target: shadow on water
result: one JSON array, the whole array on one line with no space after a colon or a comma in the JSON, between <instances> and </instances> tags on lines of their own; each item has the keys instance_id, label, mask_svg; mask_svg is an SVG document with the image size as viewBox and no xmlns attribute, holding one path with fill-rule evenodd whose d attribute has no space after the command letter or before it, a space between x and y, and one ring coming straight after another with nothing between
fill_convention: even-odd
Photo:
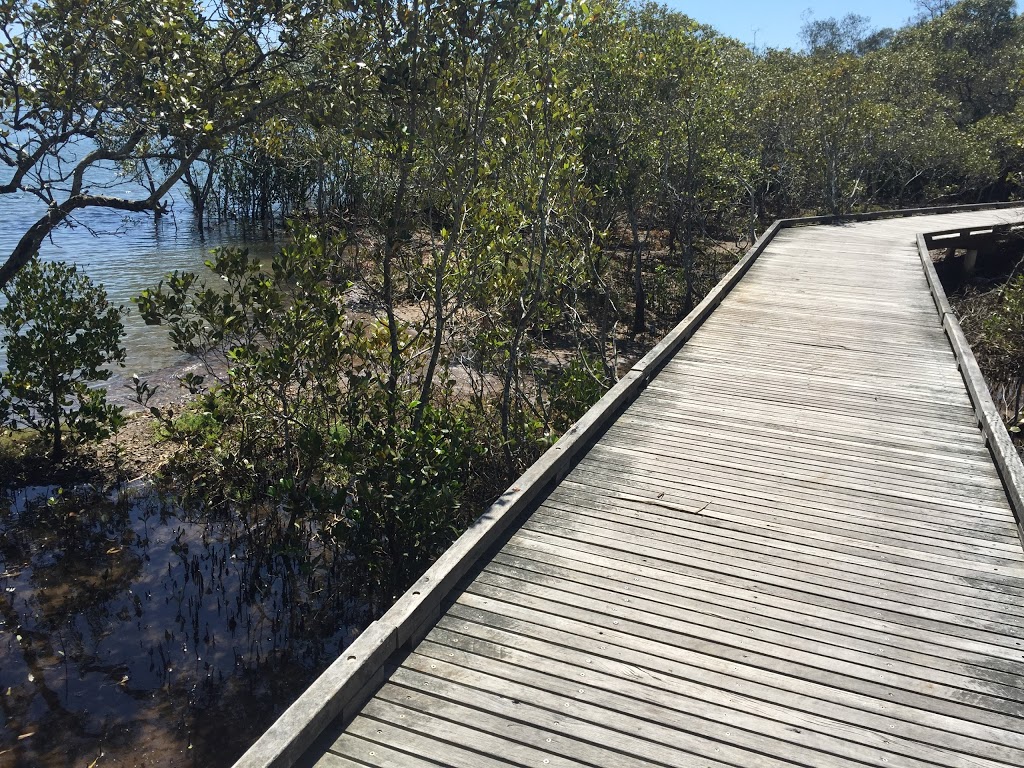
<instances>
[{"instance_id":1,"label":"shadow on water","mask_svg":"<svg viewBox=\"0 0 1024 768\"><path fill-rule=\"evenodd\" d=\"M5 724L0 736L0 766L228 766L352 639L368 619L362 605L350 598L329 567L330 554L312 547L267 570L267 558L251 549L236 520L205 521L182 508L174 499L141 488L111 500L86 490L61 492L55 487L35 486L7 496L0 507L0 706Z\"/></svg>"}]
</instances>

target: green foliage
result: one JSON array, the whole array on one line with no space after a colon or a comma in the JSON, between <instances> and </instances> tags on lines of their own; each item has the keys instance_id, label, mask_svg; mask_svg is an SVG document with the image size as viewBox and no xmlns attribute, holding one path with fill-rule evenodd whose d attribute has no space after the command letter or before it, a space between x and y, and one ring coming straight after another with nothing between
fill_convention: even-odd
<instances>
[{"instance_id":1,"label":"green foliage","mask_svg":"<svg viewBox=\"0 0 1024 768\"><path fill-rule=\"evenodd\" d=\"M808 212L842 213L864 208L1002 193L1016 183L1020 158L1013 79L1000 73L996 113L982 116L950 75L954 62L984 34L984 18L998 22L987 41L1008 58L1020 35L998 0L968 0L897 34L871 33L860 16L817 23L807 30L811 51L752 51L685 16L655 4L607 2L373 4L338 7L316 24L313 49L274 86L303 84L310 60L344 74L331 91L313 89L293 110L245 126L210 148L204 159L222 208L252 218L308 210L316 221L268 269L236 251L219 251L210 265L221 281L205 287L195 275L175 275L138 299L143 315L166 324L175 346L208 362L196 411L162 416L166 433L193 452L190 474L206 494L226 489L228 500L277 510L282 542L303 523L334 532L360 561L372 562L375 588L391 592L453 534L472 487L492 495L615 381L622 332L645 334L688 311L717 280L726 240L751 239L772 217ZM407 485L423 465L431 483ZM958 13L964 30L947 35Z\"/></svg>"},{"instance_id":2,"label":"green foliage","mask_svg":"<svg viewBox=\"0 0 1024 768\"><path fill-rule=\"evenodd\" d=\"M552 427L556 434L561 434L585 414L588 409L599 400L611 385L600 365L585 354L575 357L563 370L558 371L549 387L550 397L551 421Z\"/></svg>"},{"instance_id":3,"label":"green foliage","mask_svg":"<svg viewBox=\"0 0 1024 768\"><path fill-rule=\"evenodd\" d=\"M283 249L266 270L242 249L219 249L207 266L222 279L220 284L204 285L194 273L174 274L154 290L145 291L135 300L146 322L166 324L175 347L204 361L215 388L200 411L188 415L186 423L168 416L167 432L191 443L207 443L216 432L211 420L230 430L231 439L220 441L215 452L216 470L245 482L245 498L259 500L266 482L287 478L297 516L306 487L323 473L334 457L330 436L336 425L347 423L351 399L364 385L361 375L372 339L358 322L347 319L339 299L348 282L334 258L342 244L297 231L295 246ZM195 377L188 382L195 390L205 383Z\"/></svg>"},{"instance_id":4,"label":"green foliage","mask_svg":"<svg viewBox=\"0 0 1024 768\"><path fill-rule=\"evenodd\" d=\"M292 115L314 96L341 88L356 65L347 59L314 53L315 45L326 43L321 17L338 6L332 0L291 3L267 3L236 0L208 3L195 0L55 0L43 3L26 0L0 2L0 169L0 194L34 194L49 206L46 214L28 228L0 269L0 286L6 284L39 247L44 238L77 210L94 206L160 214L171 187L203 159L209 167L216 164L219 151L231 138L261 122ZM114 162L145 190L137 195L124 193L123 179L105 180L95 169Z\"/></svg>"},{"instance_id":5,"label":"green foliage","mask_svg":"<svg viewBox=\"0 0 1024 768\"><path fill-rule=\"evenodd\" d=\"M999 302L983 322L981 339L976 343L981 353L985 355L987 368L991 370L996 377L1018 382L1024 379L1024 275L1018 275L1001 288Z\"/></svg>"},{"instance_id":6,"label":"green foliage","mask_svg":"<svg viewBox=\"0 0 1024 768\"><path fill-rule=\"evenodd\" d=\"M371 412L354 425L339 460L348 470L345 503L331 529L332 536L366 568L372 592L391 601L437 557L461 531L468 518L459 511L466 484L472 476L473 461L487 451L482 436L474 431L471 419L459 409L447 410L429 408L415 427L412 418L402 420L404 426L388 434L382 421Z\"/></svg>"},{"instance_id":7,"label":"green foliage","mask_svg":"<svg viewBox=\"0 0 1024 768\"><path fill-rule=\"evenodd\" d=\"M221 279L220 284L204 285L194 274L176 274L136 299L146 321L165 323L176 346L205 361L214 386L182 414L154 409L163 422L163 435L187 449L177 462L190 478L192 493L209 505L220 498L260 525L265 543L285 547L312 525L350 554L371 594L393 594L454 537L461 526L459 502L472 458L480 449L458 409L421 411L408 390L388 392L387 332L378 324L348 317L341 302L348 284L339 256L344 243L297 229L294 245L284 249L267 268L236 249L219 250L208 265Z\"/></svg>"},{"instance_id":8,"label":"green foliage","mask_svg":"<svg viewBox=\"0 0 1024 768\"><path fill-rule=\"evenodd\" d=\"M0 377L3 393L0 403L0 415L13 426L27 426L40 432L50 446L53 461L62 459L66 437L73 443L102 439L122 423L121 408L108 404L104 388L90 388L90 384L110 377L109 364L123 364L125 351L121 345L123 308L111 306L104 290L70 264L32 261L3 292L7 304L0 311L0 324L7 353L8 371Z\"/></svg>"},{"instance_id":9,"label":"green foliage","mask_svg":"<svg viewBox=\"0 0 1024 768\"><path fill-rule=\"evenodd\" d=\"M175 347L206 362L205 373L182 382L197 399L183 414L154 408L165 437L183 446L179 463L197 495L233 505L286 553L299 530L331 538L370 573L373 590L392 595L454 535L474 502L492 497L615 381L625 335L639 346L697 304L732 256L726 243L752 240L769 220L785 215L1012 196L1020 191L1024 172L1018 101L1023 29L1007 0L962 0L896 33L870 31L860 16L811 23L806 52L751 50L684 15L652 3L593 2L217 4L172 0L128 8L125 0L67 1L44 7L16 1L12 18L33 18L31 35L11 34L0 60L0 82L19 83L24 59L36 91L8 89L3 114L35 115L39 125L8 128L0 148L25 183L56 205L84 198L89 166L70 166L53 193L24 153L60 154L57 143L15 147L13 129L47 138L64 120L96 142L100 156L144 177L152 167L168 180L180 172L197 207L249 219L296 216L295 243L266 265L237 250L219 250L209 265L219 279L207 285L195 274L175 274L137 299L146 320L165 324ZM68 49L63 40L94 39L93 49ZM139 381L140 403L153 391Z\"/></svg>"}]
</instances>

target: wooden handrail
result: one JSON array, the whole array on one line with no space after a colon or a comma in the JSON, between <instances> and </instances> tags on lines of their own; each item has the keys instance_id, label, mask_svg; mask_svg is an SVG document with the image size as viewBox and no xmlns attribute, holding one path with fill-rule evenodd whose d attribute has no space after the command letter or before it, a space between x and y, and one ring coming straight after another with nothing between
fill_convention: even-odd
<instances>
[{"instance_id":1,"label":"wooden handrail","mask_svg":"<svg viewBox=\"0 0 1024 768\"><path fill-rule=\"evenodd\" d=\"M917 236L917 249L942 326L957 361L958 367L975 411L976 417L1001 478L1015 519L1018 536L1024 548L1024 466L993 400L986 382L971 348L953 311L936 272L929 250L928 235L923 233Z\"/></svg>"},{"instance_id":2,"label":"wooden handrail","mask_svg":"<svg viewBox=\"0 0 1024 768\"><path fill-rule=\"evenodd\" d=\"M925 242L929 249L940 247L970 247L972 240L985 239L1015 235L1024 235L1024 223L1007 224L1003 224L953 229L924 233Z\"/></svg>"}]
</instances>

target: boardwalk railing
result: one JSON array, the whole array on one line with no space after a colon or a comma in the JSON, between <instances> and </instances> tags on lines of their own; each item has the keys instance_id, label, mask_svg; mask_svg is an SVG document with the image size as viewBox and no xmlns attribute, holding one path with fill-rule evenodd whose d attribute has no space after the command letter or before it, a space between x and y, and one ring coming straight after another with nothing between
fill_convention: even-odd
<instances>
[{"instance_id":1,"label":"boardwalk railing","mask_svg":"<svg viewBox=\"0 0 1024 768\"><path fill-rule=\"evenodd\" d=\"M816 217L776 220L698 306L615 385L531 467L428 569L382 618L372 623L316 681L295 701L237 763L235 768L284 768L293 764L332 721L353 717L388 676L388 661L400 650L413 646L434 626L454 588L489 550L496 546L538 498L569 471L597 436L639 395L661 367L672 358L718 306L774 238L783 228L813 224L855 222L884 218L1006 207L1021 204L997 204L973 206L951 206L898 211L883 211L840 217ZM979 421L1006 486L1016 516L1018 531L1024 542L1024 470L986 388L978 367L938 282L928 254L926 236L917 238L922 261L943 324L959 363Z\"/></svg>"},{"instance_id":2,"label":"boardwalk railing","mask_svg":"<svg viewBox=\"0 0 1024 768\"><path fill-rule=\"evenodd\" d=\"M945 247L969 248L975 248L996 238L1020 237L1024 236L1024 223L1014 223L956 229L925 233L922 236L928 249L933 249Z\"/></svg>"},{"instance_id":3,"label":"boardwalk railing","mask_svg":"<svg viewBox=\"0 0 1024 768\"><path fill-rule=\"evenodd\" d=\"M1024 547L1024 466L991 396L983 375L938 277L929 251L930 247L949 247L961 241L949 237L950 232L942 232L937 240L934 233L922 233L917 236L918 253L945 332L952 348L983 434L1000 474L1015 517L1018 535ZM968 230L957 230L961 238L977 237L978 227ZM1009 233L1011 226L989 228ZM1024 231L1024 223L1011 227L1017 231Z\"/></svg>"}]
</instances>

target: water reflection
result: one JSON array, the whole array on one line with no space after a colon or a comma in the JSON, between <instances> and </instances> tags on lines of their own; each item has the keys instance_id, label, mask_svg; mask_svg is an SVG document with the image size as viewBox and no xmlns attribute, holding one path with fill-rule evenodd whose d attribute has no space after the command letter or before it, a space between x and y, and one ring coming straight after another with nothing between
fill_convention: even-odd
<instances>
[{"instance_id":1,"label":"water reflection","mask_svg":"<svg viewBox=\"0 0 1024 768\"><path fill-rule=\"evenodd\" d=\"M56 488L36 487L16 492L0 509L8 510L0 521L0 700L5 726L0 736L0 766L129 765L230 765L273 719L342 650L367 618L357 602L339 593L330 568L308 569L310 560L330 561L329 553L313 548L268 572L260 553L248 550L234 520L203 522L156 493L136 493L132 499L98 501L92 490L58 494Z\"/></svg>"}]
</instances>

